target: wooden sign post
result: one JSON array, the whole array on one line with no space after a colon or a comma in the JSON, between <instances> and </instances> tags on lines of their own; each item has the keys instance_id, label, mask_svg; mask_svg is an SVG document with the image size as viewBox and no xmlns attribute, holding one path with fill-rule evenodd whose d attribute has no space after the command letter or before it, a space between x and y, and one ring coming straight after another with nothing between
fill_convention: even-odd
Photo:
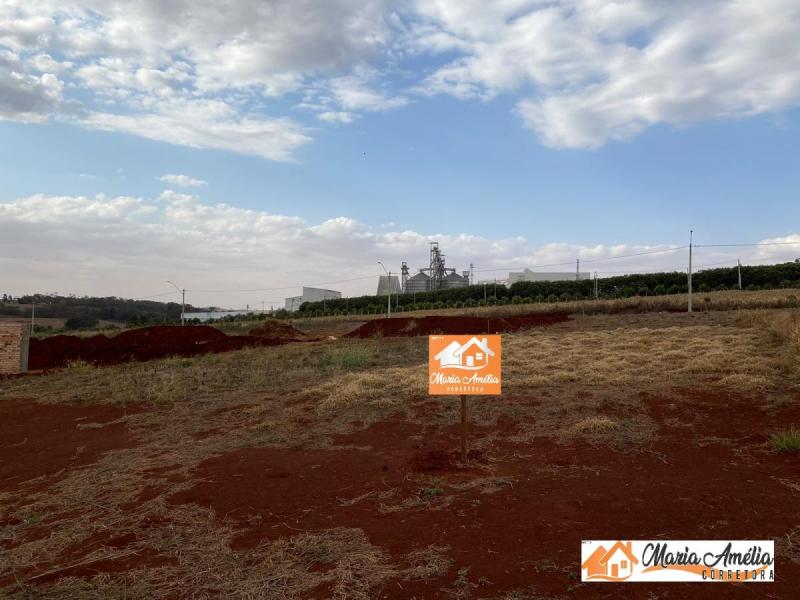
<instances>
[{"instance_id":1,"label":"wooden sign post","mask_svg":"<svg viewBox=\"0 0 800 600\"><path fill-rule=\"evenodd\" d=\"M429 336L429 395L459 395L461 402L461 461L467 463L468 413L467 395L499 395L501 391L501 335L439 335Z\"/></svg>"}]
</instances>

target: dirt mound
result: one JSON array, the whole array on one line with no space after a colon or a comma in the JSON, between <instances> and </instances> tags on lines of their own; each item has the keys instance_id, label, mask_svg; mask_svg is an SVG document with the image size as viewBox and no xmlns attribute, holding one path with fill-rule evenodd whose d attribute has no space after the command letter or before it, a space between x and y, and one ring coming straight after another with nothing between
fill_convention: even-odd
<instances>
[{"instance_id":1,"label":"dirt mound","mask_svg":"<svg viewBox=\"0 0 800 600\"><path fill-rule=\"evenodd\" d=\"M40 340L32 339L30 343L29 368L34 370L64 367L70 361L81 360L98 365L107 365L133 361L143 361L171 356L193 356L198 354L227 352L253 346L266 346L282 344L292 340L267 335L251 336L229 336L215 328L207 326L157 326L126 331L112 337L100 335L85 338L61 335Z\"/></svg>"},{"instance_id":2,"label":"dirt mound","mask_svg":"<svg viewBox=\"0 0 800 600\"><path fill-rule=\"evenodd\" d=\"M344 337L367 338L381 336L396 337L441 334L467 334L486 333L490 334L515 331L535 327L546 326L569 320L568 313L555 312L520 316L484 318L480 317L434 316L417 318L413 317L403 317L371 320Z\"/></svg>"},{"instance_id":3,"label":"dirt mound","mask_svg":"<svg viewBox=\"0 0 800 600\"><path fill-rule=\"evenodd\" d=\"M288 341L306 341L311 339L311 336L302 332L285 322L277 320L266 320L259 326L250 330L249 335L257 337L268 337L274 339L280 339Z\"/></svg>"}]
</instances>

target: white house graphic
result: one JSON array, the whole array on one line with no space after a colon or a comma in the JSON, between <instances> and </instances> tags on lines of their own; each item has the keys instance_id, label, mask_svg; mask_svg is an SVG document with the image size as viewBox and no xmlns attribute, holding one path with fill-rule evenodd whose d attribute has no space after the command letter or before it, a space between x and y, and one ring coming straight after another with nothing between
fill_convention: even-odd
<instances>
[{"instance_id":1,"label":"white house graphic","mask_svg":"<svg viewBox=\"0 0 800 600\"><path fill-rule=\"evenodd\" d=\"M452 342L438 353L434 359L440 362L440 368L451 368L469 370L476 370L484 368L488 363L490 356L496 355L488 346L487 338L479 339L473 336L469 341L462 345L455 341Z\"/></svg>"}]
</instances>

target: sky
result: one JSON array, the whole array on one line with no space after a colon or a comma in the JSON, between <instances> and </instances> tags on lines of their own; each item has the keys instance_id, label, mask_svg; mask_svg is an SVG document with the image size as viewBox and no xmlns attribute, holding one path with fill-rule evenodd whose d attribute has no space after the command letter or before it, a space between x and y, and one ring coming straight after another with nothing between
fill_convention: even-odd
<instances>
[{"instance_id":1,"label":"sky","mask_svg":"<svg viewBox=\"0 0 800 600\"><path fill-rule=\"evenodd\" d=\"M800 4L795 0L629 0L419 0L239 0L232 4L206 0L40 0L0 0L0 291L16 295L34 292L175 300L177 293L166 281L185 287L191 304L231 307L279 305L303 285L324 285L350 295L374 293L382 262L395 273L403 260L413 269L426 266L429 242L439 241L449 266L464 270L474 263L475 281L506 278L509 270L571 271L579 257L587 271L601 274L686 269L689 229L695 231L695 266L769 263L800 258Z\"/></svg>"}]
</instances>

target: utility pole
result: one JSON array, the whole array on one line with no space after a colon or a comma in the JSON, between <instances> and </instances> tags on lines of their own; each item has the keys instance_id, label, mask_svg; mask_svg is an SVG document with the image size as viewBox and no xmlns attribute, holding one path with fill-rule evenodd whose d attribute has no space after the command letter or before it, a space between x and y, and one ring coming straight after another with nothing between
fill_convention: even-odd
<instances>
[{"instance_id":1,"label":"utility pole","mask_svg":"<svg viewBox=\"0 0 800 600\"><path fill-rule=\"evenodd\" d=\"M494 298L496 302L497 300L497 281L495 277L494 282Z\"/></svg>"},{"instance_id":2,"label":"utility pole","mask_svg":"<svg viewBox=\"0 0 800 600\"><path fill-rule=\"evenodd\" d=\"M693 291L692 284L692 269L693 247L693 230L690 230L689 258L688 279L688 312L693 313L692 296Z\"/></svg>"},{"instance_id":3,"label":"utility pole","mask_svg":"<svg viewBox=\"0 0 800 600\"><path fill-rule=\"evenodd\" d=\"M474 270L474 266L473 263L470 263L470 285L473 285L474 283L474 278L473 274Z\"/></svg>"},{"instance_id":4,"label":"utility pole","mask_svg":"<svg viewBox=\"0 0 800 600\"><path fill-rule=\"evenodd\" d=\"M488 300L487 297L487 285L485 281L484 284L484 305L487 305Z\"/></svg>"},{"instance_id":5,"label":"utility pole","mask_svg":"<svg viewBox=\"0 0 800 600\"><path fill-rule=\"evenodd\" d=\"M35 331L35 303L32 304L31 319L31 334L32 336Z\"/></svg>"},{"instance_id":6,"label":"utility pole","mask_svg":"<svg viewBox=\"0 0 800 600\"><path fill-rule=\"evenodd\" d=\"M742 282L741 265L741 261L737 259L738 271L738 288L741 292L742 288Z\"/></svg>"},{"instance_id":7,"label":"utility pole","mask_svg":"<svg viewBox=\"0 0 800 600\"><path fill-rule=\"evenodd\" d=\"M180 288L173 282L168 280L167 283L171 284L177 291L181 293L182 297L181 326L185 326L185 292L186 292L185 288Z\"/></svg>"},{"instance_id":8,"label":"utility pole","mask_svg":"<svg viewBox=\"0 0 800 600\"><path fill-rule=\"evenodd\" d=\"M594 271L594 292L595 300L599 299L598 278L598 273Z\"/></svg>"},{"instance_id":9,"label":"utility pole","mask_svg":"<svg viewBox=\"0 0 800 600\"><path fill-rule=\"evenodd\" d=\"M576 260L576 281L579 281L580 279L580 260L578 257Z\"/></svg>"}]
</instances>

